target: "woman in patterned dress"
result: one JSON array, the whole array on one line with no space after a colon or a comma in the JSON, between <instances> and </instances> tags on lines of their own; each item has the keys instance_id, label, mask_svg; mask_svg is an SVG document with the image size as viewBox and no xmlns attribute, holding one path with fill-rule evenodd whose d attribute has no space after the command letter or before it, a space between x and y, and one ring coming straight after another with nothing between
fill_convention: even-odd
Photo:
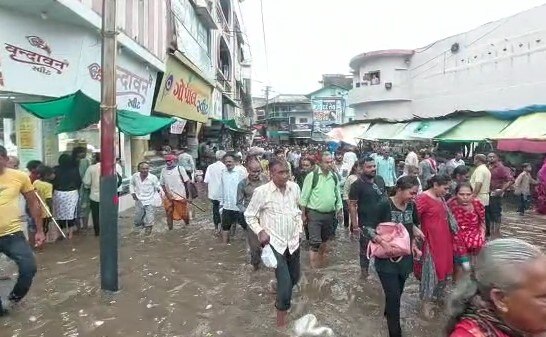
<instances>
[{"instance_id":1,"label":"woman in patterned dress","mask_svg":"<svg viewBox=\"0 0 546 337\"><path fill-rule=\"evenodd\" d=\"M81 186L82 181L79 173L79 169L70 155L66 154L62 154L59 158L59 165L55 167L55 178L53 182L54 191L53 196L53 214L55 218L59 223L62 228L68 228L68 238L71 239L76 223L79 194L78 192Z\"/></svg>"},{"instance_id":2,"label":"woman in patterned dress","mask_svg":"<svg viewBox=\"0 0 546 337\"><path fill-rule=\"evenodd\" d=\"M471 185L466 182L458 184L454 191L455 195L447 203L458 224L458 231L454 236L454 253L456 266L454 278L457 282L465 272L469 272L476 256L479 252L485 243L485 208L479 199L473 198Z\"/></svg>"},{"instance_id":3,"label":"woman in patterned dress","mask_svg":"<svg viewBox=\"0 0 546 337\"><path fill-rule=\"evenodd\" d=\"M486 244L477 257L475 267L471 274L467 274L463 280L458 284L449 301L449 318L446 330L446 336L453 337L535 337L543 336L546 332L546 307L544 299L546 292L546 258L539 248L518 239L509 238L494 240Z\"/></svg>"}]
</instances>

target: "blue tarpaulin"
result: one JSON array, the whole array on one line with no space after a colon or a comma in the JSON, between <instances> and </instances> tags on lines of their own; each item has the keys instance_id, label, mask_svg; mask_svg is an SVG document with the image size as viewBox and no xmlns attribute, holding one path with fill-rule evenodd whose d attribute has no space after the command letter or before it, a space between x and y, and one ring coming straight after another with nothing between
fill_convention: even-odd
<instances>
[{"instance_id":1,"label":"blue tarpaulin","mask_svg":"<svg viewBox=\"0 0 546 337\"><path fill-rule=\"evenodd\" d=\"M525 107L517 109L497 110L487 110L486 112L490 114L499 119L506 120L514 120L521 116L533 113L542 112L546 112L546 105L530 105Z\"/></svg>"}]
</instances>

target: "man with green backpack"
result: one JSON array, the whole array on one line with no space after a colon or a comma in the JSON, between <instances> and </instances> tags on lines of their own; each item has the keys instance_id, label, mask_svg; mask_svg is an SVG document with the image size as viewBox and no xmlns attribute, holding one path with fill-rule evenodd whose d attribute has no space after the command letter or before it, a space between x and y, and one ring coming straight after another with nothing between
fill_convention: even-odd
<instances>
[{"instance_id":1,"label":"man with green backpack","mask_svg":"<svg viewBox=\"0 0 546 337\"><path fill-rule=\"evenodd\" d=\"M300 203L303 209L303 220L309 231L310 261L312 267L316 268L323 264L327 247L327 242L331 237L333 233L333 225L336 218L342 214L342 201L339 184L339 179L332 168L333 157L329 152L325 152L322 156L321 161L318 168L308 174L305 179L303 186Z\"/></svg>"}]
</instances>

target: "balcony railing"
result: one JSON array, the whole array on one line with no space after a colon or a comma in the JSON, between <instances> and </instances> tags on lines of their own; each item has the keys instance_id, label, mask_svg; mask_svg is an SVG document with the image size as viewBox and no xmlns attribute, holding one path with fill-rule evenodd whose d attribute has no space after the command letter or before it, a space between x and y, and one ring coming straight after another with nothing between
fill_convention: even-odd
<instances>
[{"instance_id":1,"label":"balcony railing","mask_svg":"<svg viewBox=\"0 0 546 337\"><path fill-rule=\"evenodd\" d=\"M310 132L312 129L312 124L308 123L304 124L290 124L290 131L293 132Z\"/></svg>"},{"instance_id":2,"label":"balcony railing","mask_svg":"<svg viewBox=\"0 0 546 337\"><path fill-rule=\"evenodd\" d=\"M230 42L231 38L230 28L229 24L226 19L222 10L221 6L217 6L216 9L218 22L220 25L224 34L223 34L228 42Z\"/></svg>"},{"instance_id":3,"label":"balcony railing","mask_svg":"<svg viewBox=\"0 0 546 337\"><path fill-rule=\"evenodd\" d=\"M267 118L270 119L278 119L276 118L283 119L288 119L288 112L270 112L267 114Z\"/></svg>"}]
</instances>

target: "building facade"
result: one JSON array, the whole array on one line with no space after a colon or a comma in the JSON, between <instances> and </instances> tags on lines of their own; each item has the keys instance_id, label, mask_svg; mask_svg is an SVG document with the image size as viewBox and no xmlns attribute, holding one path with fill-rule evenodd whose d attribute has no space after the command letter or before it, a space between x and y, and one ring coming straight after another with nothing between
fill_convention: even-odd
<instances>
[{"instance_id":1,"label":"building facade","mask_svg":"<svg viewBox=\"0 0 546 337\"><path fill-rule=\"evenodd\" d=\"M515 15L483 25L473 30L432 43L425 47L413 50L387 50L367 52L356 56L349 62L353 72L353 88L348 95L349 105L355 110L356 118L384 118L392 120L406 120L416 117L431 117L442 116L458 110L493 110L519 108L534 104L544 104L545 100L543 94L546 89L546 26L546 4Z\"/></svg>"},{"instance_id":2,"label":"building facade","mask_svg":"<svg viewBox=\"0 0 546 337\"><path fill-rule=\"evenodd\" d=\"M310 100L305 95L292 95L285 94L279 95L268 101L265 105L256 107L257 111L265 110L265 125L267 138L270 143L301 143L308 142L311 137L312 125L312 109Z\"/></svg>"}]
</instances>

